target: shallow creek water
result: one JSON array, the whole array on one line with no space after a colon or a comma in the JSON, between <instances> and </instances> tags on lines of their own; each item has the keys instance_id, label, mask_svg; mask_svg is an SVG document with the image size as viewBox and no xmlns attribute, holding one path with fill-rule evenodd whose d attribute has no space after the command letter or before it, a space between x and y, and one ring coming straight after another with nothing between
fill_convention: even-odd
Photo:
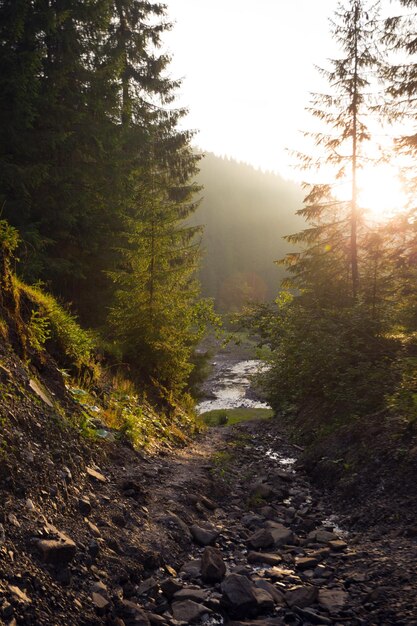
<instances>
[{"instance_id":1,"label":"shallow creek water","mask_svg":"<svg viewBox=\"0 0 417 626\"><path fill-rule=\"evenodd\" d=\"M270 408L268 404L258 399L256 393L252 388L251 377L262 370L266 366L260 361L255 359L245 360L239 360L225 359L219 356L219 360L213 361L213 370L212 374L208 379L205 385L205 392L207 397L200 402L197 406L198 413L202 413L216 409L253 408Z\"/></svg>"}]
</instances>

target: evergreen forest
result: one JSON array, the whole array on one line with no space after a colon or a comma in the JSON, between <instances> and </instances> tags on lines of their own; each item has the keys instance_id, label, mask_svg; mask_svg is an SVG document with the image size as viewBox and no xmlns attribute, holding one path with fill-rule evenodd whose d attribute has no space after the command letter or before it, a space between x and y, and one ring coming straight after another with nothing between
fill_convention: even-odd
<instances>
[{"instance_id":1,"label":"evergreen forest","mask_svg":"<svg viewBox=\"0 0 417 626\"><path fill-rule=\"evenodd\" d=\"M0 9L0 190L4 299L23 304L21 314L31 329L26 342L32 350L47 344L56 357L59 343L65 343L63 365L79 368L103 362L112 368L126 367L130 377L145 388L158 388L164 397L188 397L198 373L196 350L209 325L220 326L217 312L238 312L238 322L257 337L269 367L262 383L273 410L310 416L319 410L326 425L314 417L315 431L385 410L397 411L412 424L417 416L417 332L415 166L415 39L417 2L402 0L396 6L406 12L388 15L385 4L353 0L337 6L330 27L341 54L318 70L327 88L311 96L308 108L315 122L305 133L307 152L292 155L305 176L303 204L300 186L245 164L199 152L192 146L193 132L183 129L187 111L175 105L180 82L169 73L170 57L163 52L163 35L172 27L163 3L137 0L38 0L1 0ZM361 193L370 164L400 168L407 199L402 208L375 220ZM381 142L380 128L389 129Z\"/></svg>"}]
</instances>

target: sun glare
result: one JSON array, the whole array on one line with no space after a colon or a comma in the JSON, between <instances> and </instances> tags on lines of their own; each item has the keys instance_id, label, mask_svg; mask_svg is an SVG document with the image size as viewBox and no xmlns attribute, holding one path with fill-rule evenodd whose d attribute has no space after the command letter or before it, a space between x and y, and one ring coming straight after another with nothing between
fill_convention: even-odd
<instances>
[{"instance_id":1,"label":"sun glare","mask_svg":"<svg viewBox=\"0 0 417 626\"><path fill-rule=\"evenodd\" d=\"M380 165L372 168L368 168L359 172L358 177L358 183L359 191L358 198L360 207L362 208L368 221L377 222L386 221L397 214L402 212L406 208L407 198L400 179L395 169L388 165Z\"/></svg>"},{"instance_id":2,"label":"sun glare","mask_svg":"<svg viewBox=\"0 0 417 626\"><path fill-rule=\"evenodd\" d=\"M405 210L407 202L407 197L396 169L388 165L379 165L359 170L358 175L358 204L367 222L375 223L387 221L399 213ZM342 182L336 189L336 196L341 200L349 200L351 197L351 183L347 182Z\"/></svg>"}]
</instances>

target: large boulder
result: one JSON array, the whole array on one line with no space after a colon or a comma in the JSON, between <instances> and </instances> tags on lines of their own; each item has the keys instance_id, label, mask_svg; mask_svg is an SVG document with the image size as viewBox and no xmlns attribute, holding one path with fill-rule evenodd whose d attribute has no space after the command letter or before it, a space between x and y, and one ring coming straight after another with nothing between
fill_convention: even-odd
<instances>
[{"instance_id":1,"label":"large boulder","mask_svg":"<svg viewBox=\"0 0 417 626\"><path fill-rule=\"evenodd\" d=\"M209 582L220 582L224 577L226 573L226 566L223 560L221 552L217 548L211 547L206 547L203 553L201 561L201 576L204 581Z\"/></svg>"},{"instance_id":2,"label":"large boulder","mask_svg":"<svg viewBox=\"0 0 417 626\"><path fill-rule=\"evenodd\" d=\"M230 574L223 582L221 586L222 594L222 603L228 612L232 617L241 618L255 616L258 612L258 602L257 590L253 583L247 577L236 574Z\"/></svg>"}]
</instances>

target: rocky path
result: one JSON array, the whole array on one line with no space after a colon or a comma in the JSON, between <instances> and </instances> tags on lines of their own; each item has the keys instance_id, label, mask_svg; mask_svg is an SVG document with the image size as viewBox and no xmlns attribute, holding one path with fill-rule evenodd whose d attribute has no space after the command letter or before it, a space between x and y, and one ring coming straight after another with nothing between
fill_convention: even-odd
<instances>
[{"instance_id":1,"label":"rocky path","mask_svg":"<svg viewBox=\"0 0 417 626\"><path fill-rule=\"evenodd\" d=\"M68 468L63 470L64 491L55 485L55 506L41 505L36 494L21 504L11 498L4 505L4 522L0 563L0 622L11 626L23 624L44 625L175 626L190 624L327 625L417 625L416 571L417 553L415 538L402 536L401 527L386 534L375 527L369 534L338 529L326 498L311 486L302 471L296 469L297 448L286 442L277 419L209 430L188 447L157 456L143 456L119 447L110 448L106 461L70 477ZM50 488L45 478L43 493Z\"/></svg>"},{"instance_id":2,"label":"rocky path","mask_svg":"<svg viewBox=\"0 0 417 626\"><path fill-rule=\"evenodd\" d=\"M229 429L211 429L202 440L171 458L160 461L159 475L162 479L153 491L148 507L151 518L163 526L181 549L164 560L172 564L142 581L135 591L135 600L143 607L152 623L169 624L240 624L322 624L349 625L394 624L417 624L415 589L416 545L412 539L397 537L359 535L341 530L332 521L332 511L319 492L315 491L301 472L293 469L297 448L285 442L278 424L252 423Z\"/></svg>"}]
</instances>

